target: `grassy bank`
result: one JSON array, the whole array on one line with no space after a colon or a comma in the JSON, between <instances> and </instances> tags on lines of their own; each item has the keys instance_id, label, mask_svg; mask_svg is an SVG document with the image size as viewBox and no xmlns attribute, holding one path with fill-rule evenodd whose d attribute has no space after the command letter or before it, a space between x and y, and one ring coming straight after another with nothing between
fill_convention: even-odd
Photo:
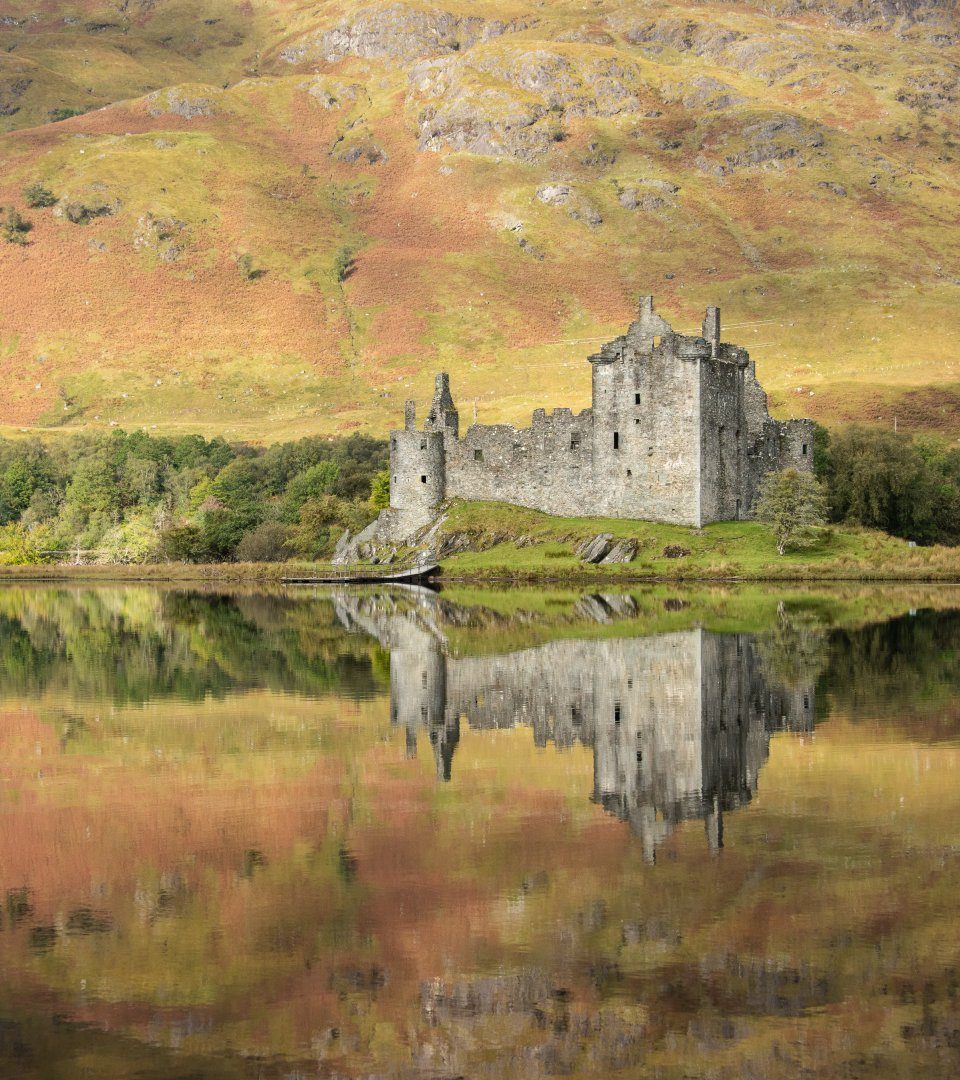
<instances>
[{"instance_id":1,"label":"grassy bank","mask_svg":"<svg viewBox=\"0 0 960 1080\"><path fill-rule=\"evenodd\" d=\"M875 531L843 527L829 528L816 548L779 555L769 529L755 522L723 522L700 529L610 518L562 518L504 504L453 502L437 536L438 550L465 549L441 559L445 579L469 581L511 580L517 582L552 581L580 582L658 580L861 580L960 581L960 548L912 547L905 541ZM593 565L583 563L574 552L579 543L603 533L638 543L637 557L627 564ZM665 554L670 548L684 552L678 558Z\"/></svg>"},{"instance_id":2,"label":"grassy bank","mask_svg":"<svg viewBox=\"0 0 960 1080\"><path fill-rule=\"evenodd\" d=\"M780 556L768 528L755 522L723 522L700 529L612 518L561 518L506 504L455 501L449 508L430 546L441 553L442 580L455 584L509 583L513 585L551 583L579 586L609 582L680 581L851 581L960 582L960 548L910 546L907 542L876 531L846 527L830 527L817 547ZM87 565L49 564L0 567L0 580L182 581L187 582L279 582L283 577L329 571L329 564L295 561L279 563L164 563ZM637 542L637 554L629 564L584 564L574 551L579 544L602 533ZM414 561L422 556L410 550L400 552L401 560Z\"/></svg>"}]
</instances>

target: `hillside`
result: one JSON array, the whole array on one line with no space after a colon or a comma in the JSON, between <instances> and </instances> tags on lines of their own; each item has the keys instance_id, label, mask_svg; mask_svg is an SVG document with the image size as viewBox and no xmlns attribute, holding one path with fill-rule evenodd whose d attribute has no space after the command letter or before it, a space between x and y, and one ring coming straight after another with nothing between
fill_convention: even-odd
<instances>
[{"instance_id":1,"label":"hillside","mask_svg":"<svg viewBox=\"0 0 960 1080\"><path fill-rule=\"evenodd\" d=\"M810 415L832 424L858 419L960 437L960 375L954 345L960 326L960 119L960 20L954 4L896 0L772 0L761 3L549 3L520 0L300 4L283 0L4 1L0 15L0 202L27 218L26 244L0 242L0 423L10 429L69 425L158 427L270 439L314 432L384 431L399 420L405 397L427 398L433 370L446 368L466 418L523 420L534 405L582 405L590 398L586 355L629 320L637 294L649 291L681 330L695 325L706 302L722 304L728 337L751 349L777 415ZM34 182L54 193L56 206L28 208L22 190Z\"/></svg>"}]
</instances>

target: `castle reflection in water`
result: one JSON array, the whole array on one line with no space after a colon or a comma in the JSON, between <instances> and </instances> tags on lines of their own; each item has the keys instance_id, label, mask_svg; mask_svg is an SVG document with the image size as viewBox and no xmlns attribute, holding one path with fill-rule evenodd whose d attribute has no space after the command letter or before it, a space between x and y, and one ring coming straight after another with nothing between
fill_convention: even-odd
<instances>
[{"instance_id":1,"label":"castle reflection in water","mask_svg":"<svg viewBox=\"0 0 960 1080\"><path fill-rule=\"evenodd\" d=\"M652 636L585 640L557 640L502 655L451 657L442 625L456 616L456 609L428 594L401 605L392 596L344 594L336 598L338 617L346 628L372 634L390 653L391 719L406 731L408 754L416 755L418 731L426 731L434 750L438 779L450 780L462 723L479 730L530 726L537 746L568 747L578 742L594 750L594 801L630 825L648 860L680 821L701 818L712 851L723 846L723 815L752 799L773 731L812 731L814 712L814 687L773 686L764 675L753 634L715 633L696 628ZM589 600L600 615L630 598L598 597Z\"/></svg>"}]
</instances>

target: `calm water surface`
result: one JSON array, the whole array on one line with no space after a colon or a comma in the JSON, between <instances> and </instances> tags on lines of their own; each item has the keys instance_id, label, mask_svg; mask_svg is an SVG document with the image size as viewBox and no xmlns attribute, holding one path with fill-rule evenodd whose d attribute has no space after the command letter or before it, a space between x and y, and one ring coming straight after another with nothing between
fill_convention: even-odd
<instances>
[{"instance_id":1,"label":"calm water surface","mask_svg":"<svg viewBox=\"0 0 960 1080\"><path fill-rule=\"evenodd\" d=\"M712 1077L957 1076L960 1068L960 596L947 590L652 590L601 595L348 590L267 594L132 587L36 587L0 589L0 1076L9 1077Z\"/></svg>"}]
</instances>

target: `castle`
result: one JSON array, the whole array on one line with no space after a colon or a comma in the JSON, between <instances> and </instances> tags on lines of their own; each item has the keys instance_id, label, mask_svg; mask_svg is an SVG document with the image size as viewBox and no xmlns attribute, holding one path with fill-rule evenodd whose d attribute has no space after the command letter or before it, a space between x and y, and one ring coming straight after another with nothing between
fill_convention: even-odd
<instances>
[{"instance_id":1,"label":"castle","mask_svg":"<svg viewBox=\"0 0 960 1080\"><path fill-rule=\"evenodd\" d=\"M654 309L652 296L642 297L637 318L625 332L588 358L592 368L592 407L575 415L570 409L536 410L530 427L472 425L460 438L459 419L446 374L437 375L434 399L422 429L417 429L415 403L405 403L405 427L390 434L390 505L367 538L404 540L434 519L440 504L448 498L507 502L562 516L604 516L651 520L694 526L749 516L761 480L766 473L791 466L805 470L812 468L813 428L811 420L776 421L769 416L766 396L756 379L755 366L745 349L721 342L719 308L708 307L700 336L679 335Z\"/></svg>"}]
</instances>

